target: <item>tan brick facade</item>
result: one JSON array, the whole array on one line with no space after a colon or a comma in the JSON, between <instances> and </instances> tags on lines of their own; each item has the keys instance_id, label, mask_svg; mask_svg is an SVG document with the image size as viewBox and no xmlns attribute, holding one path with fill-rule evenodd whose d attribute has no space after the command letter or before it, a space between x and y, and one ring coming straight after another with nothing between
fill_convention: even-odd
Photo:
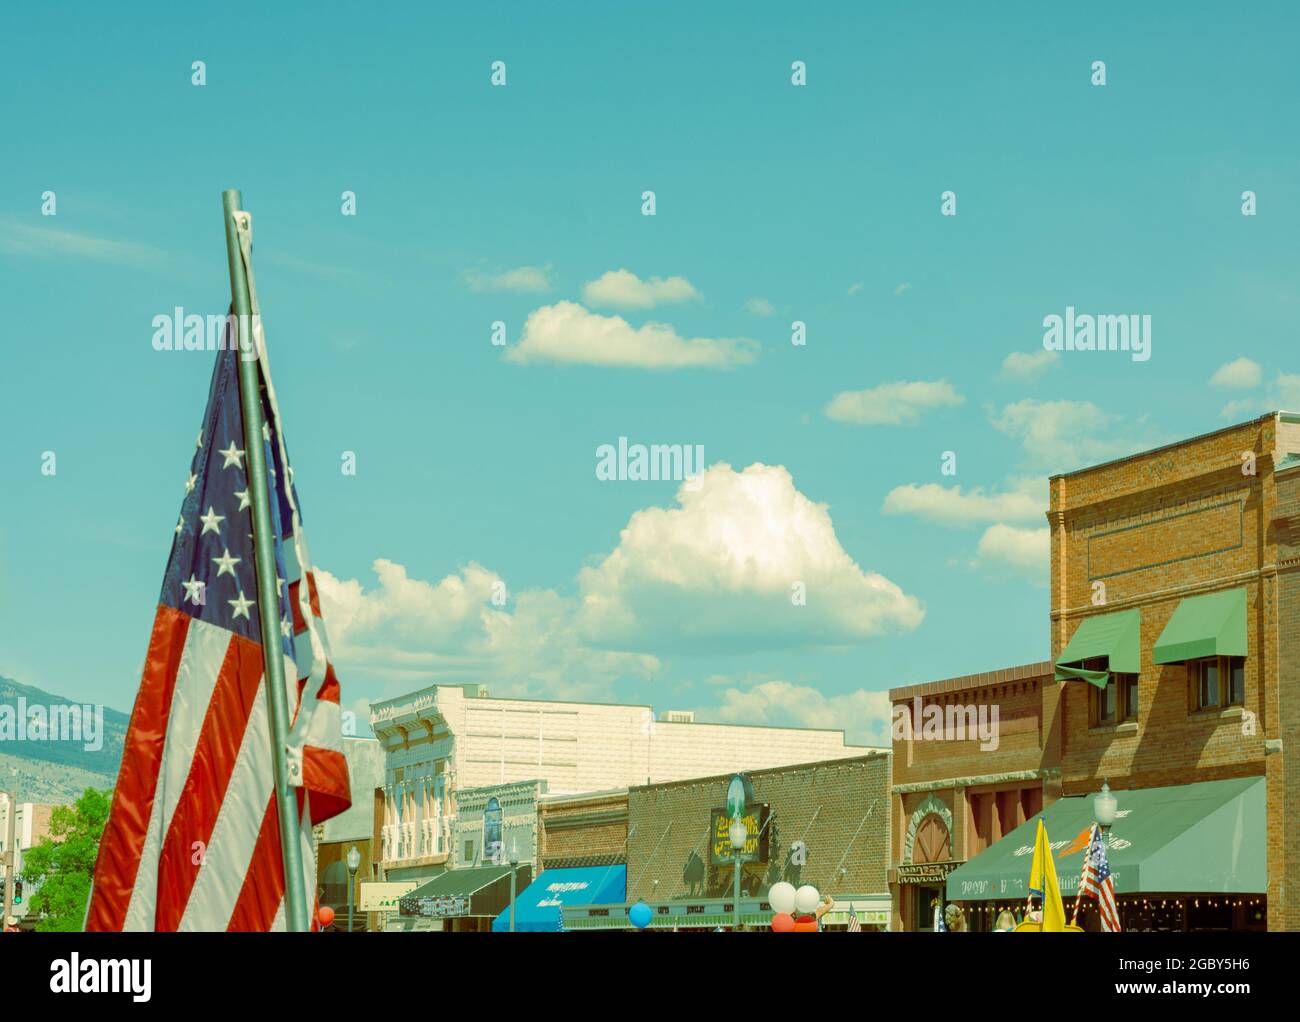
<instances>
[{"instance_id":1,"label":"tan brick facade","mask_svg":"<svg viewBox=\"0 0 1300 1022\"><path fill-rule=\"evenodd\" d=\"M539 805L539 827L541 846L541 864L544 869L596 865L606 865L626 862L628 827L628 793L625 789L574 796L557 796L543 799Z\"/></svg>"},{"instance_id":2,"label":"tan brick facade","mask_svg":"<svg viewBox=\"0 0 1300 1022\"><path fill-rule=\"evenodd\" d=\"M768 863L743 866L742 889L746 895L759 895L778 880L811 885L830 895L881 894L887 891L889 832L890 753L882 752L865 756L749 772L757 800L770 806ZM710 811L723 806L730 774L630 789L628 793L628 900L653 902L730 896L732 867L709 865ZM806 848L803 865L791 862L791 846L801 840Z\"/></svg>"},{"instance_id":3,"label":"tan brick facade","mask_svg":"<svg viewBox=\"0 0 1300 1022\"><path fill-rule=\"evenodd\" d=\"M895 728L890 851L891 929L913 931L931 926L933 900L941 895L944 877L953 867L974 856L1030 818L1059 794L1059 738L1055 729L1056 687L1048 661L897 689L889 692L896 719L906 724ZM971 734L970 724L983 719L985 730ZM938 720L942 715L943 729L926 727L926 720Z\"/></svg>"},{"instance_id":4,"label":"tan brick facade","mask_svg":"<svg viewBox=\"0 0 1300 1022\"><path fill-rule=\"evenodd\" d=\"M1297 928L1300 920L1284 893L1300 884L1294 836L1283 827L1300 794L1300 778L1284 761L1285 736L1296 734L1300 677L1296 665L1300 557L1285 522L1296 513L1297 477L1288 456L1300 453L1300 419L1274 414L1160 449L1051 479L1051 652L1055 660L1086 617L1139 607L1141 614L1141 654L1136 721L1093 727L1088 684L1073 681L1059 685L1062 788L1067 796L1095 791L1103 778L1121 790L1245 776L1267 776L1268 793L1269 928ZM1189 676L1186 664L1155 665L1152 648L1182 599L1237 588L1246 589L1247 646L1244 705L1197 711L1189 703ZM1300 755L1295 737L1289 747Z\"/></svg>"}]
</instances>

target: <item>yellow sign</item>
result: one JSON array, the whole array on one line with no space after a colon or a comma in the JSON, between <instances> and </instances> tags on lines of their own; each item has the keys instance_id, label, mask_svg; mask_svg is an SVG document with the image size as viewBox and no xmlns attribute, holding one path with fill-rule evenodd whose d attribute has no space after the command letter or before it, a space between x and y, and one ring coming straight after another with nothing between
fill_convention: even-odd
<instances>
[{"instance_id":1,"label":"yellow sign","mask_svg":"<svg viewBox=\"0 0 1300 1022\"><path fill-rule=\"evenodd\" d=\"M363 912L397 912L399 899L412 891L419 885L419 881L385 882L364 881L359 884L359 893L357 910Z\"/></svg>"}]
</instances>

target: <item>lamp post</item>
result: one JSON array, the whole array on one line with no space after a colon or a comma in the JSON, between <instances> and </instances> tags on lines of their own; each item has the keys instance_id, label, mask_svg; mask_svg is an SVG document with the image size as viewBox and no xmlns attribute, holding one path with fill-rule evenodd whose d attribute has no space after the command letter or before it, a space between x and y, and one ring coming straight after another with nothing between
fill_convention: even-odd
<instances>
[{"instance_id":1,"label":"lamp post","mask_svg":"<svg viewBox=\"0 0 1300 1022\"><path fill-rule=\"evenodd\" d=\"M517 841L512 837L510 844L510 865L511 869L510 880L509 932L516 932L516 911L517 877L518 858L517 849Z\"/></svg>"},{"instance_id":2,"label":"lamp post","mask_svg":"<svg viewBox=\"0 0 1300 1022\"><path fill-rule=\"evenodd\" d=\"M352 844L346 856L346 863L349 875L348 892L348 933L353 931L355 878L361 860L361 856L356 846Z\"/></svg>"},{"instance_id":3,"label":"lamp post","mask_svg":"<svg viewBox=\"0 0 1300 1022\"><path fill-rule=\"evenodd\" d=\"M1096 820L1104 833L1112 826L1117 812L1117 800L1110 790L1107 781L1104 780L1102 789L1094 798L1094 812Z\"/></svg>"},{"instance_id":4,"label":"lamp post","mask_svg":"<svg viewBox=\"0 0 1300 1022\"><path fill-rule=\"evenodd\" d=\"M733 850L734 870L734 917L733 928L735 932L739 932L741 924L741 865L743 852L749 837L747 827L738 814L733 819L728 832L729 840Z\"/></svg>"}]
</instances>

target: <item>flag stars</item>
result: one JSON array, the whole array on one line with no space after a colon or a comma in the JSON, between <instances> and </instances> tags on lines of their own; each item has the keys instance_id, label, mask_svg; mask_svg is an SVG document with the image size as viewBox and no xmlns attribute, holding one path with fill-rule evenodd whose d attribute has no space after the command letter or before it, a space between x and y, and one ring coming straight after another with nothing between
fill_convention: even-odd
<instances>
[{"instance_id":1,"label":"flag stars","mask_svg":"<svg viewBox=\"0 0 1300 1022\"><path fill-rule=\"evenodd\" d=\"M253 606L254 602L245 598L241 589L237 599L229 600L225 601L232 606L232 619L236 619L240 617L250 620L249 608Z\"/></svg>"},{"instance_id":2,"label":"flag stars","mask_svg":"<svg viewBox=\"0 0 1300 1022\"><path fill-rule=\"evenodd\" d=\"M225 516L215 514L214 508L210 505L206 515L201 515L199 520L203 523L203 528L200 535L204 535L211 531L219 535L219 523L225 520Z\"/></svg>"},{"instance_id":3,"label":"flag stars","mask_svg":"<svg viewBox=\"0 0 1300 1022\"><path fill-rule=\"evenodd\" d=\"M237 510L241 511L250 507L251 503L248 490L247 489L243 491L235 491L234 495L241 501Z\"/></svg>"},{"instance_id":4,"label":"flag stars","mask_svg":"<svg viewBox=\"0 0 1300 1022\"><path fill-rule=\"evenodd\" d=\"M287 639L292 635L290 622L286 619L281 619L281 628L282 636Z\"/></svg>"},{"instance_id":5,"label":"flag stars","mask_svg":"<svg viewBox=\"0 0 1300 1022\"><path fill-rule=\"evenodd\" d=\"M271 431L268 423L264 422L262 425L262 434L265 441L270 442L271 438Z\"/></svg>"},{"instance_id":6,"label":"flag stars","mask_svg":"<svg viewBox=\"0 0 1300 1022\"><path fill-rule=\"evenodd\" d=\"M185 484L185 490L187 494L193 491L197 482L197 475L193 473L190 473Z\"/></svg>"},{"instance_id":7,"label":"flag stars","mask_svg":"<svg viewBox=\"0 0 1300 1022\"><path fill-rule=\"evenodd\" d=\"M182 515L178 520L177 526L175 528L176 535L180 535L183 531L184 527L184 519Z\"/></svg>"},{"instance_id":8,"label":"flag stars","mask_svg":"<svg viewBox=\"0 0 1300 1022\"><path fill-rule=\"evenodd\" d=\"M228 449L219 449L217 452L223 456L224 460L222 467L227 468L233 465L239 469L243 469L242 459L245 453L243 450L236 449L233 439Z\"/></svg>"},{"instance_id":9,"label":"flag stars","mask_svg":"<svg viewBox=\"0 0 1300 1022\"><path fill-rule=\"evenodd\" d=\"M190 580L181 582L185 592L184 601L193 603L200 606L204 604L204 595L205 583L197 580L191 572Z\"/></svg>"},{"instance_id":10,"label":"flag stars","mask_svg":"<svg viewBox=\"0 0 1300 1022\"><path fill-rule=\"evenodd\" d=\"M234 569L234 565L241 562L241 558L231 556L229 550L225 548L221 557L212 558L212 560L218 567L217 577L229 573L233 577L237 577Z\"/></svg>"}]
</instances>

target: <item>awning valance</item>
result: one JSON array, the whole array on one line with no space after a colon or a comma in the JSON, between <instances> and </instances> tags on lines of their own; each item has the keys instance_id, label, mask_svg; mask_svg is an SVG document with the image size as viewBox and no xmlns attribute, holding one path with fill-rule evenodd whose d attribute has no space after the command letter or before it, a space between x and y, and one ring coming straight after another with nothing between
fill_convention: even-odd
<instances>
[{"instance_id":1,"label":"awning valance","mask_svg":"<svg viewBox=\"0 0 1300 1022\"><path fill-rule=\"evenodd\" d=\"M563 930L562 911L563 907L620 902L626 897L626 865L618 864L609 866L546 869L523 891L515 897L515 931L556 932ZM493 931L504 932L510 930L510 911L508 905L493 922Z\"/></svg>"},{"instance_id":2,"label":"awning valance","mask_svg":"<svg viewBox=\"0 0 1300 1022\"><path fill-rule=\"evenodd\" d=\"M1212 656L1247 656L1246 589L1242 588L1186 598L1180 602L1154 647L1153 660L1155 664L1168 664Z\"/></svg>"},{"instance_id":3,"label":"awning valance","mask_svg":"<svg viewBox=\"0 0 1300 1022\"><path fill-rule=\"evenodd\" d=\"M1120 809L1108 836L1107 855L1117 893L1265 893L1267 889L1265 780L1261 776L1166 787L1114 791ZM1037 815L948 875L946 891L950 901L1023 899L1027 897ZM1094 819L1093 795L1058 799L1042 814L1055 855L1060 889L1067 900L1077 893L1087 836Z\"/></svg>"},{"instance_id":4,"label":"awning valance","mask_svg":"<svg viewBox=\"0 0 1300 1022\"><path fill-rule=\"evenodd\" d=\"M1055 680L1083 680L1105 689L1111 672L1136 673L1140 671L1141 656L1140 647L1141 615L1139 608L1087 617L1081 622L1055 664ZM1083 670L1081 665L1084 661L1104 657L1107 662L1107 671Z\"/></svg>"}]
</instances>

